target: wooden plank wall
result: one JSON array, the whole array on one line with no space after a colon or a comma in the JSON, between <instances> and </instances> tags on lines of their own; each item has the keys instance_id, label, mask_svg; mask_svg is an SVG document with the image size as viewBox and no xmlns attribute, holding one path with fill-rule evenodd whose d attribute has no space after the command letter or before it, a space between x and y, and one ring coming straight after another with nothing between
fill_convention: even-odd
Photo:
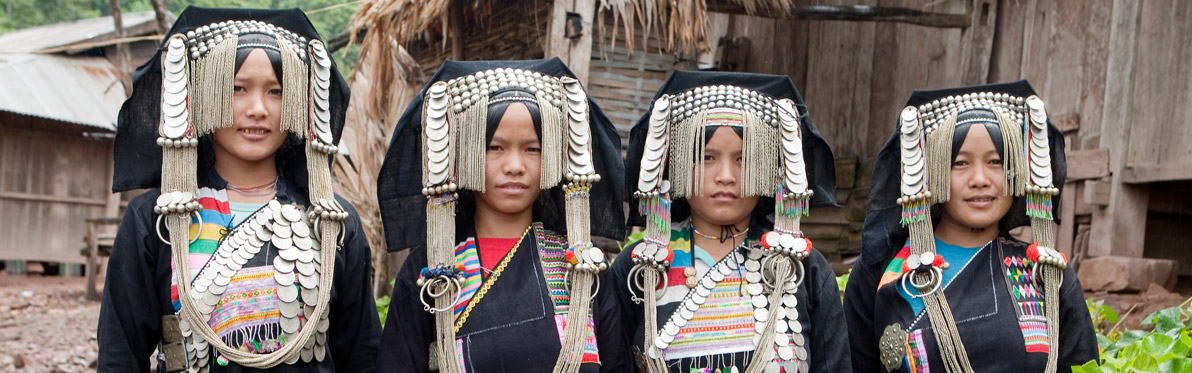
<instances>
[{"instance_id":1,"label":"wooden plank wall","mask_svg":"<svg viewBox=\"0 0 1192 373\"><path fill-rule=\"evenodd\" d=\"M537 1L529 2L504 0L491 5L491 9L482 9L490 13L469 19L464 28L463 60L489 60L534 59L542 58L545 45L544 39L552 7L550 3ZM429 40L411 43L409 51L419 62L424 72L424 81L429 79L445 60L452 59L453 50L451 41L444 43L441 38L434 37Z\"/></svg>"},{"instance_id":2,"label":"wooden plank wall","mask_svg":"<svg viewBox=\"0 0 1192 373\"><path fill-rule=\"evenodd\" d=\"M0 258L10 260L28 260L62 262L83 262L78 250L83 247L86 230L84 219L101 217L108 194L107 190L111 157L111 140L95 140L86 138L79 132L69 133L40 131L13 127L0 123L4 136L0 136L0 221L4 222L0 227Z\"/></svg>"},{"instance_id":3,"label":"wooden plank wall","mask_svg":"<svg viewBox=\"0 0 1192 373\"><path fill-rule=\"evenodd\" d=\"M644 115L649 108L654 95L674 70L695 69L695 61L659 51L666 41L658 39L658 32L652 32L643 48L641 35L645 33L644 29L637 27L634 33L634 48L629 50L624 29L619 27L614 34L610 16L602 32L596 35L590 65L588 89L589 93L617 128L622 138L622 145L627 146L628 132L638 119Z\"/></svg>"}]
</instances>

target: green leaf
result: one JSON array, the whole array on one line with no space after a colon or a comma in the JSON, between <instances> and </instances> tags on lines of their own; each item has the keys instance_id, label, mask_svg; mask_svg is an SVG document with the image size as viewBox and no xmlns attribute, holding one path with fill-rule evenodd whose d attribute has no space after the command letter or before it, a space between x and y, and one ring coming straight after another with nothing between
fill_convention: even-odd
<instances>
[{"instance_id":1,"label":"green leaf","mask_svg":"<svg viewBox=\"0 0 1192 373\"><path fill-rule=\"evenodd\" d=\"M1116 323L1119 322L1119 317L1117 313L1110 307L1106 305L1101 305L1101 312L1105 320L1112 323Z\"/></svg>"},{"instance_id":2,"label":"green leaf","mask_svg":"<svg viewBox=\"0 0 1192 373\"><path fill-rule=\"evenodd\" d=\"M1162 372L1187 372L1192 371L1192 359L1185 357L1166 361L1159 363L1158 370Z\"/></svg>"},{"instance_id":3,"label":"green leaf","mask_svg":"<svg viewBox=\"0 0 1192 373\"><path fill-rule=\"evenodd\" d=\"M1144 325L1154 325L1154 331L1158 333L1170 335L1174 336L1181 329L1187 327L1181 318L1182 314L1179 307L1173 307L1154 312L1146 317L1141 324Z\"/></svg>"}]
</instances>

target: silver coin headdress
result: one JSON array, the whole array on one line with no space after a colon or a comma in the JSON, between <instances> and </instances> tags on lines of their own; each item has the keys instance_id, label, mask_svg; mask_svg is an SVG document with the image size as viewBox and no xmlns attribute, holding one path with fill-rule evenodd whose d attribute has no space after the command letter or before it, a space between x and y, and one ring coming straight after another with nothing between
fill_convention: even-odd
<instances>
[{"instance_id":1,"label":"silver coin headdress","mask_svg":"<svg viewBox=\"0 0 1192 373\"><path fill-rule=\"evenodd\" d=\"M775 229L763 235L761 242L766 254L762 271L775 284L802 282L802 259L811 253L811 241L804 238L800 228L801 217L807 215L812 191L809 187L807 168L804 160L801 117L794 99L776 98L747 88L728 85L698 87L671 95L666 93L654 101L650 114L635 196L639 201L639 211L646 219L645 237L631 252L635 265L627 280L644 294L634 300L644 303L646 352L648 371L665 372L666 368L660 352L670 343L658 335L656 301L660 295L655 289L665 276L675 254L670 247L671 199L685 198L702 194L704 140L708 123L728 119L731 126L741 127L743 152L741 190L743 196L775 197ZM772 312L765 331L760 331L759 346L774 345L776 338L785 341L786 334L774 331L773 325L784 322L776 319L780 312ZM761 348L755 352L748 371L762 369L774 358L775 348ZM770 304L781 304L782 289L770 289Z\"/></svg>"},{"instance_id":2,"label":"silver coin headdress","mask_svg":"<svg viewBox=\"0 0 1192 373\"><path fill-rule=\"evenodd\" d=\"M585 326L596 273L607 267L603 252L593 244L590 235L589 202L591 185L602 178L594 169L592 150L592 130L589 119L587 94L578 80L570 77L558 77L523 69L497 68L435 83L427 88L423 105L422 138L422 192L427 198L427 267L419 281L424 299L434 299L433 305L426 303L426 310L435 314L438 333L436 348L440 369L449 372L457 371L453 308L462 289L463 273L455 266L455 211L460 189L484 192L485 179L486 129L489 106L499 100L519 100L536 102L541 116L541 188L545 190L563 183L568 244L567 253L571 300L561 353L555 367L555 372L575 372L582 362ZM506 89L516 89L531 93L532 97L506 97L490 100L490 95Z\"/></svg>"},{"instance_id":3,"label":"silver coin headdress","mask_svg":"<svg viewBox=\"0 0 1192 373\"><path fill-rule=\"evenodd\" d=\"M949 266L936 252L930 209L933 204L947 202L949 197L953 139L961 114L970 110L989 110L995 117L1003 139L1004 195L1025 198L1026 208L1035 241L1028 249L1028 259L1036 265L1035 278L1043 282L1049 343L1052 349L1048 357L1048 372L1055 372L1057 352L1059 288L1066 259L1054 249L1053 220L1053 199L1060 191L1053 177L1051 153L1048 137L1048 121L1043 102L1038 96L1021 97L997 92L976 92L944 97L919 106L907 106L900 114L898 132L901 171L899 204L902 208L902 224L910 230L907 245L910 249L900 284L912 297L923 299L942 354L949 371L973 371L941 287L944 271Z\"/></svg>"},{"instance_id":4,"label":"silver coin headdress","mask_svg":"<svg viewBox=\"0 0 1192 373\"><path fill-rule=\"evenodd\" d=\"M332 64L331 57L320 40L305 38L285 29L260 21L225 21L198 27L185 33L172 34L161 49L161 111L157 143L162 149L161 197L157 201L158 235L163 218L169 234L162 239L171 245L181 308L182 332L188 339L189 371L206 371L210 366L207 359L214 356L213 348L225 359L247 367L268 368L280 364L324 359L326 353L325 340L335 257L343 220L349 215L334 197L329 166L329 157L337 151L332 133L330 99ZM262 236L279 250L277 260L289 265L290 272L277 274L282 302L297 302L296 295L301 294L306 313L302 319L292 312L283 312L281 318L282 333L288 341L272 352L246 352L227 344L207 325L216 304L208 302L206 289L226 284L228 274L218 273L191 274L187 262L190 242L189 229L194 215L202 226L200 207L196 199L199 138L233 123L232 99L237 48L268 48L278 52L282 62L282 98L281 129L294 134L305 142L310 205L305 212L277 206L277 214L260 219ZM272 37L278 45L239 44L237 39L250 33ZM249 251L262 245L259 237L241 237L221 242L221 249L237 241ZM307 231L312 244L295 244L290 234L271 234L275 233ZM302 262L301 271L294 268L296 261ZM289 227L295 224L305 225L297 230Z\"/></svg>"}]
</instances>

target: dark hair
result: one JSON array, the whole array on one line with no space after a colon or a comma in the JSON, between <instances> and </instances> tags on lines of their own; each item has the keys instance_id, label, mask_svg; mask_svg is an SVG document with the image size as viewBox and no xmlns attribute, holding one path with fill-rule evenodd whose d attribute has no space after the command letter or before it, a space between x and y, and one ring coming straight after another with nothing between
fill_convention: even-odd
<instances>
[{"instance_id":1,"label":"dark hair","mask_svg":"<svg viewBox=\"0 0 1192 373\"><path fill-rule=\"evenodd\" d=\"M235 60L235 72L239 71L243 63L251 52L258 49L263 50L269 59L278 82L282 82L282 63L280 54L278 51L279 46L275 38L262 34L251 33L239 36Z\"/></svg>"},{"instance_id":2,"label":"dark hair","mask_svg":"<svg viewBox=\"0 0 1192 373\"><path fill-rule=\"evenodd\" d=\"M977 109L971 109L960 113L957 119L957 123L952 141L952 150L951 159L954 161L957 157L970 129L973 124L982 124L990 135L994 146L999 156L1004 158L1003 147L1003 139L996 115L992 111L982 108Z\"/></svg>"},{"instance_id":3,"label":"dark hair","mask_svg":"<svg viewBox=\"0 0 1192 373\"><path fill-rule=\"evenodd\" d=\"M499 99L516 97L521 98L527 98L532 100L514 100L497 102L489 105L486 126L486 144L490 143L498 126L510 105L514 103L520 103L525 105L529 112L531 117L536 135L541 139L541 129L542 123L541 114L535 96L529 92L521 89L507 89L496 92L489 98L490 102Z\"/></svg>"}]
</instances>

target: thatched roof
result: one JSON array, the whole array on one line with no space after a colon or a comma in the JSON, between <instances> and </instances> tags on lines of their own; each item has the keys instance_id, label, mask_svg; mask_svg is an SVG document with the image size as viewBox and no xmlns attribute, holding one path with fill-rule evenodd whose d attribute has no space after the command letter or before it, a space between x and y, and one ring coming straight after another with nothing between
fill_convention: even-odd
<instances>
[{"instance_id":1,"label":"thatched roof","mask_svg":"<svg viewBox=\"0 0 1192 373\"><path fill-rule=\"evenodd\" d=\"M675 53L698 53L710 49L706 35L711 26L707 9L709 2L727 4L745 9L745 13L759 15L788 13L793 6L791 0L597 0L598 15L596 24L603 25L607 16L612 18L613 30L601 30L614 33L623 32L636 36L635 30L639 28L645 31L642 35L643 40L657 28L668 52ZM392 37L393 41L403 45L412 41L426 38L431 33L448 34L447 20L452 0L365 0L358 9L350 26L353 33L368 27L368 34L385 33ZM466 2L474 10L480 8L491 8L498 0L479 0ZM633 38L629 37L630 48L636 47ZM475 16L484 12L468 12ZM639 44L644 48L645 42Z\"/></svg>"},{"instance_id":2,"label":"thatched roof","mask_svg":"<svg viewBox=\"0 0 1192 373\"><path fill-rule=\"evenodd\" d=\"M616 33L622 31L633 36L635 28L639 27L645 31L641 34L643 49L647 39L656 26L660 32L660 37L666 41L666 50L673 53L685 53L696 54L709 50L710 46L706 36L711 26L707 9L709 0L600 0L597 19L601 20L612 15L614 27L612 40L616 40ZM792 6L791 0L710 0L715 2L732 3L745 9L746 14L759 15L773 13L784 14L789 12ZM636 47L632 37L626 37L630 49Z\"/></svg>"}]
</instances>

